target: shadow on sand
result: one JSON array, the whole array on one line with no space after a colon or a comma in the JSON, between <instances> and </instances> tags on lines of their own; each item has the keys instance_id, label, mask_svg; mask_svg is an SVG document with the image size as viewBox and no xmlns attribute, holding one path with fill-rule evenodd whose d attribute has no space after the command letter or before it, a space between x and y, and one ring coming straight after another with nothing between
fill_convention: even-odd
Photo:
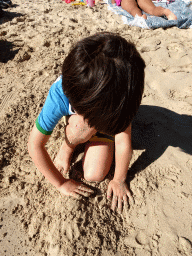
<instances>
[{"instance_id":1,"label":"shadow on sand","mask_svg":"<svg viewBox=\"0 0 192 256\"><path fill-rule=\"evenodd\" d=\"M12 50L15 46L13 43L5 40L0 40L0 62L5 63L9 62L8 61L13 59L18 52L19 50L20 49Z\"/></svg>"},{"instance_id":2,"label":"shadow on sand","mask_svg":"<svg viewBox=\"0 0 192 256\"><path fill-rule=\"evenodd\" d=\"M129 171L128 179L128 183L134 178L135 174L140 172L161 156L169 146L176 147L180 148L183 152L192 155L192 116L186 115L181 115L169 110L165 108L154 106L145 105L141 105L137 114L133 122L132 135L132 139L133 149L137 150L142 149L140 150L146 149L140 156L133 164Z\"/></svg>"},{"instance_id":3,"label":"shadow on sand","mask_svg":"<svg viewBox=\"0 0 192 256\"><path fill-rule=\"evenodd\" d=\"M0 25L4 24L5 23L10 21L16 17L19 17L24 16L23 14L15 12L10 12L6 10L2 10L1 12L0 10ZM18 5L15 5L11 7L15 7Z\"/></svg>"},{"instance_id":4,"label":"shadow on sand","mask_svg":"<svg viewBox=\"0 0 192 256\"><path fill-rule=\"evenodd\" d=\"M181 115L169 110L165 108L154 106L145 105L141 105L137 114L132 124L132 144L134 150L144 150L138 158L132 165L128 173L126 182L129 188L130 187L130 183L134 178L136 174L142 171L159 158L165 151L169 146L176 147L180 148L183 152L192 155L192 116L186 115ZM82 160L78 160L73 166L70 174L70 178L80 181L83 177ZM77 148L74 153L74 161L80 153L84 152L84 144L80 144ZM110 171L107 176L110 180L113 178L115 167L115 162L114 160ZM100 193L98 190L96 194Z\"/></svg>"}]
</instances>

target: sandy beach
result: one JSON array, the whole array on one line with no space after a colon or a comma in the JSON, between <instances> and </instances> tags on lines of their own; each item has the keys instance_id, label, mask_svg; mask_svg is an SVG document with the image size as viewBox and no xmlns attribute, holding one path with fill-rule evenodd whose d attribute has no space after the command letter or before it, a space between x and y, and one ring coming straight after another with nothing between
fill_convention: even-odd
<instances>
[{"instance_id":1,"label":"sandy beach","mask_svg":"<svg viewBox=\"0 0 192 256\"><path fill-rule=\"evenodd\" d=\"M192 29L179 29L175 27L165 29L148 30L124 25L121 18L108 10L107 5L96 1L95 8L84 6L73 6L60 0L38 0L34 1L14 0L14 6L6 11L6 15L0 19L0 203L0 256L16 256L20 255L37 256L151 256L192 256L192 92ZM61 66L72 44L82 38L101 31L107 31L119 33L123 37L134 42L146 64L145 89L141 107L133 122L133 147L134 151L128 175L128 180L135 202L121 214L110 209L110 203L106 197L107 186L113 175L114 167L102 183L91 183L96 192L92 198L77 200L62 196L52 185L47 182L31 161L27 148L29 134L43 105L51 85L61 73ZM54 159L64 137L62 126L60 122L56 127L47 146L48 151ZM81 166L81 153L77 156L69 177L80 180L83 174Z\"/></svg>"}]
</instances>

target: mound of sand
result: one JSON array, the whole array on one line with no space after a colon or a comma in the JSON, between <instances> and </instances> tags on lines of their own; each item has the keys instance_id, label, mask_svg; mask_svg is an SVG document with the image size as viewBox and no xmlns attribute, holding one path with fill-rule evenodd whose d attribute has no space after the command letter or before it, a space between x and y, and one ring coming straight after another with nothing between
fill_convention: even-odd
<instances>
[{"instance_id":1,"label":"mound of sand","mask_svg":"<svg viewBox=\"0 0 192 256\"><path fill-rule=\"evenodd\" d=\"M192 255L192 203L192 114L192 30L180 30L176 28L162 29L151 31L123 25L120 18L107 10L107 6L99 3L93 8L82 6L74 7L62 1L46 0L27 1L21 0L15 0L14 5L0 21L0 113L1 117L0 136L0 176L1 180L0 203L0 252L1 256L24 255L70 256L74 255L121 256L125 255L134 256L163 256ZM134 42L146 63L146 69L145 92L141 106L133 124L133 138L134 154L132 159L128 177L135 202L129 209L124 209L122 215L111 211L110 204L106 198L107 185L112 176L112 171L101 184L91 184L96 190L95 196L91 198L78 200L64 197L49 184L34 166L27 152L27 141L31 130L45 100L49 89L51 85L61 73L61 65L70 48L71 44L82 38L99 31L107 31L116 32L125 38ZM49 153L54 157L63 139L63 128L58 124L47 146ZM80 179L82 175L81 165L78 160L72 169L71 177Z\"/></svg>"}]
</instances>

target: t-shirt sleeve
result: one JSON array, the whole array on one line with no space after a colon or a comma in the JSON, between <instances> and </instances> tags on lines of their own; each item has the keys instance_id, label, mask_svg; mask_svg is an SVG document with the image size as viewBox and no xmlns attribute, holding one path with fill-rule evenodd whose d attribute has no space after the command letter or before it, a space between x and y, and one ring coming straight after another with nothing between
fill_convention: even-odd
<instances>
[{"instance_id":1,"label":"t-shirt sleeve","mask_svg":"<svg viewBox=\"0 0 192 256\"><path fill-rule=\"evenodd\" d=\"M50 135L58 122L62 117L68 115L69 113L69 101L65 94L64 93L62 87L62 79L61 77L56 80L56 81L51 87L48 95L44 105L36 121L36 126L38 130L42 133L46 135Z\"/></svg>"}]
</instances>

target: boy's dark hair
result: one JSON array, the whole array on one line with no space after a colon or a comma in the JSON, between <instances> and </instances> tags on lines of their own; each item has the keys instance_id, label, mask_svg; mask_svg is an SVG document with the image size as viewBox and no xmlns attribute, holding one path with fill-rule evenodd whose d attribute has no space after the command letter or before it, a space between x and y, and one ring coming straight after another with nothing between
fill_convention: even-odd
<instances>
[{"instance_id":1,"label":"boy's dark hair","mask_svg":"<svg viewBox=\"0 0 192 256\"><path fill-rule=\"evenodd\" d=\"M133 43L127 41L123 38L116 34L105 32L103 33L99 33L79 41L72 49L64 61L62 69L62 87L72 106L78 114L82 115L88 122L91 127L95 127L97 131L112 135L122 132L129 126L140 105L144 88L144 72L145 64Z\"/></svg>"}]
</instances>

